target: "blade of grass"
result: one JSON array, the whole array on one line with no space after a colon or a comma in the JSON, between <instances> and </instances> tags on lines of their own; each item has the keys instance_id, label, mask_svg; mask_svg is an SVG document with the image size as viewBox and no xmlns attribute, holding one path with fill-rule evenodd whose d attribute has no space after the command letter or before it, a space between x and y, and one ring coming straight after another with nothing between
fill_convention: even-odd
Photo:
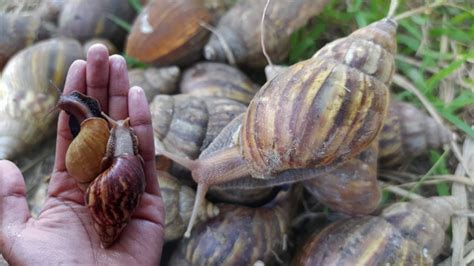
<instances>
[{"instance_id":1,"label":"blade of grass","mask_svg":"<svg viewBox=\"0 0 474 266\"><path fill-rule=\"evenodd\" d=\"M131 31L131 24L124 20L112 14L107 14L106 17L112 21L120 27L126 31L129 32Z\"/></svg>"}]
</instances>

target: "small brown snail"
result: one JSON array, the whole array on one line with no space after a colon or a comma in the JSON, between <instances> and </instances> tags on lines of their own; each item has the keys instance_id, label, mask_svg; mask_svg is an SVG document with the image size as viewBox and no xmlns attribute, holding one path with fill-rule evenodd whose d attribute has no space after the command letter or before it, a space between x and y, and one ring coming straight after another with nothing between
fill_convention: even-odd
<instances>
[{"instance_id":1,"label":"small brown snail","mask_svg":"<svg viewBox=\"0 0 474 266\"><path fill-rule=\"evenodd\" d=\"M145 69L135 69L129 70L128 74L130 83L130 86L141 86L149 102L153 100L156 95L161 94L173 94L177 90L178 84L177 84L180 77L180 69L174 65L169 67L157 68L152 67Z\"/></svg>"},{"instance_id":2,"label":"small brown snail","mask_svg":"<svg viewBox=\"0 0 474 266\"><path fill-rule=\"evenodd\" d=\"M166 172L159 171L157 176L160 187L161 195L165 204L165 210L166 214L165 219L165 241L175 240L180 238L185 234L186 227L189 222L195 198L195 193L193 189L181 184L177 179ZM205 200L203 206L198 215L198 221L204 221L219 214L219 210L217 206Z\"/></svg>"},{"instance_id":3,"label":"small brown snail","mask_svg":"<svg viewBox=\"0 0 474 266\"><path fill-rule=\"evenodd\" d=\"M440 252L444 243L445 231L449 225L451 216L456 208L456 200L451 197L433 197L414 201L410 203L404 202L396 203L384 210L379 217L368 216L340 221L330 225L320 232L311 236L305 244L300 248L293 265L433 265L433 261Z\"/></svg>"},{"instance_id":4,"label":"small brown snail","mask_svg":"<svg viewBox=\"0 0 474 266\"><path fill-rule=\"evenodd\" d=\"M159 152L191 170L193 178L198 184L197 197L195 208L199 208L200 202L211 185L237 182L240 187L270 186L304 179L305 175L298 171L310 171L312 176L326 172L361 152L374 140L381 129L388 106L390 78L394 68L393 56L385 56L395 52L396 46L395 36L397 25L392 19L383 19L358 30L347 37L328 44L312 59L295 64L265 84L254 97L235 132L229 132L224 128L221 133L236 140L233 145L208 157L193 161L173 154L161 148ZM336 46L347 47L333 54L331 49ZM379 53L370 53L373 49L384 50ZM253 178L241 179L250 175ZM360 59L361 54L366 60ZM345 45L346 41L352 45Z\"/></svg>"},{"instance_id":5,"label":"small brown snail","mask_svg":"<svg viewBox=\"0 0 474 266\"><path fill-rule=\"evenodd\" d=\"M196 64L184 72L180 85L181 93L204 97L222 97L241 102L248 105L259 88L242 72L237 68L224 64L218 63L207 62Z\"/></svg>"},{"instance_id":6,"label":"small brown snail","mask_svg":"<svg viewBox=\"0 0 474 266\"><path fill-rule=\"evenodd\" d=\"M305 188L322 203L333 210L350 215L359 215L372 213L378 206L380 202L382 194L377 181L377 176L378 142L374 141L367 150L363 151L359 155L343 164L327 174L310 179L303 182Z\"/></svg>"},{"instance_id":7,"label":"small brown snail","mask_svg":"<svg viewBox=\"0 0 474 266\"><path fill-rule=\"evenodd\" d=\"M102 168L105 169L89 186L86 191L85 201L93 220L95 229L99 236L103 246L106 248L112 245L117 238L128 223L133 213L137 207L144 192L145 186L144 162L141 156L138 152L138 139L129 125L129 118L123 120L115 121L106 115L102 114L109 122L112 126L109 140L107 144L107 150L105 158L102 164Z\"/></svg>"},{"instance_id":8,"label":"small brown snail","mask_svg":"<svg viewBox=\"0 0 474 266\"><path fill-rule=\"evenodd\" d=\"M181 65L190 63L196 60L200 57L200 52L207 38L209 32L200 25L201 22L209 22L211 17L208 11L200 0L164 0L160 1L150 1L143 9L139 15L135 20L127 40L125 51L128 55L137 59L142 62L159 65ZM176 27L177 24L186 26Z\"/></svg>"},{"instance_id":9,"label":"small brown snail","mask_svg":"<svg viewBox=\"0 0 474 266\"><path fill-rule=\"evenodd\" d=\"M68 0L64 5L59 18L59 33L63 36L70 37L78 40L82 43L92 38L96 37L108 39L118 47L122 46L126 33L116 22L112 20L112 16L116 17L126 22L130 22L134 19L135 12L127 0L103 0L99 1L77 0Z\"/></svg>"},{"instance_id":10,"label":"small brown snail","mask_svg":"<svg viewBox=\"0 0 474 266\"><path fill-rule=\"evenodd\" d=\"M80 126L80 130L71 143L66 153L65 164L68 172L77 182L79 187L84 191L90 182L98 176L102 169L101 164L106 152L107 143L109 139L109 129L107 121L100 116L101 110L97 100L78 92L73 92L70 94L61 96L58 102L57 107L65 111L76 119Z\"/></svg>"},{"instance_id":11,"label":"small brown snail","mask_svg":"<svg viewBox=\"0 0 474 266\"><path fill-rule=\"evenodd\" d=\"M385 124L381 133L379 142L380 148L380 163L382 167L393 167L401 164L411 158L418 156L430 149L434 149L439 148L453 140L453 134L446 128L438 124L434 119L423 113L414 106L410 104L397 101L391 101Z\"/></svg>"},{"instance_id":12,"label":"small brown snail","mask_svg":"<svg viewBox=\"0 0 474 266\"><path fill-rule=\"evenodd\" d=\"M10 158L35 145L54 132L53 122L57 118L53 115L46 115L56 104L58 95L54 86L61 88L65 79L67 70L74 60L83 58L82 48L76 40L56 38L40 42L18 53L12 57L4 69L0 83L0 158Z\"/></svg>"},{"instance_id":13,"label":"small brown snail","mask_svg":"<svg viewBox=\"0 0 474 266\"><path fill-rule=\"evenodd\" d=\"M264 206L257 208L252 208L235 205L219 205L220 211L219 215L204 222L197 225L196 231L191 238L182 240L171 257L170 265L251 265L258 260L270 263L274 260L274 256L282 252L284 245L285 237L289 231L289 222L291 218L290 204L288 198L281 192L275 200Z\"/></svg>"},{"instance_id":14,"label":"small brown snail","mask_svg":"<svg viewBox=\"0 0 474 266\"><path fill-rule=\"evenodd\" d=\"M2 33L0 37L0 71L11 56L25 47L32 45L35 42L49 37L50 33L42 24L40 18L33 15L6 13L0 13L0 32Z\"/></svg>"},{"instance_id":15,"label":"small brown snail","mask_svg":"<svg viewBox=\"0 0 474 266\"><path fill-rule=\"evenodd\" d=\"M260 24L266 1L264 0L244 0L238 2L222 17L217 25L216 31L222 36L213 34L204 49L204 55L207 60L216 61L226 61L227 54L226 49L230 50L236 63L258 68L265 66L267 62L262 51L262 47L260 43L261 29ZM306 24L309 19L321 12L327 0L294 0L292 1L271 1L265 16L264 32L265 46L270 57L276 62L281 61L287 56L290 37L291 33Z\"/></svg>"}]
</instances>

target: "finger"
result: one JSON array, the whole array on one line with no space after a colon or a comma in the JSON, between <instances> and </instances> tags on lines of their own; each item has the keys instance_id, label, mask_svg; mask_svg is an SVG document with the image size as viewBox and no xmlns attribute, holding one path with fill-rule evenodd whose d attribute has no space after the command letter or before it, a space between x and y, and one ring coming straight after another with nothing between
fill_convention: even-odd
<instances>
[{"instance_id":1,"label":"finger","mask_svg":"<svg viewBox=\"0 0 474 266\"><path fill-rule=\"evenodd\" d=\"M109 82L109 115L116 120L124 119L128 117L128 106L127 102L129 86L128 73L126 63L123 57L118 55L114 55L110 57L109 62L110 65L109 70L110 75Z\"/></svg>"},{"instance_id":2,"label":"finger","mask_svg":"<svg viewBox=\"0 0 474 266\"><path fill-rule=\"evenodd\" d=\"M104 112L108 112L108 92L109 70L109 57L107 48L101 44L93 44L89 49L87 53L87 64L86 73L87 91L87 95L91 96L99 101L101 108Z\"/></svg>"},{"instance_id":3,"label":"finger","mask_svg":"<svg viewBox=\"0 0 474 266\"><path fill-rule=\"evenodd\" d=\"M156 177L155 154L154 147L153 130L151 120L151 116L146 97L143 91L140 87L134 86L129 90L128 99L128 106L131 125L139 140L139 151L144 160L146 181L147 182L146 191L154 195L159 195L159 186Z\"/></svg>"},{"instance_id":4,"label":"finger","mask_svg":"<svg viewBox=\"0 0 474 266\"><path fill-rule=\"evenodd\" d=\"M1 226L0 231L5 231L10 224L24 224L30 218L30 214L26 198L26 190L23 177L16 165L9 161L5 160L1 160L0 163L0 224Z\"/></svg>"},{"instance_id":5,"label":"finger","mask_svg":"<svg viewBox=\"0 0 474 266\"><path fill-rule=\"evenodd\" d=\"M59 116L57 132L56 150L56 154L55 163L54 169L58 171L65 171L65 157L66 151L72 139L72 135L70 133L68 122L69 122L68 115L62 111ZM76 60L71 65L68 72L66 80L63 94L68 94L75 90L85 94L86 88L86 62L83 60ZM51 182L55 182L52 179Z\"/></svg>"}]
</instances>

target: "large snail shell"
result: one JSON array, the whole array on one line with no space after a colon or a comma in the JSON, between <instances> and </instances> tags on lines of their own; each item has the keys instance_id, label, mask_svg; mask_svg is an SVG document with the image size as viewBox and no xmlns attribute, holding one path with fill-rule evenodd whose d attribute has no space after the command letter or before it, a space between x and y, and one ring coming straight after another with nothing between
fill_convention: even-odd
<instances>
[{"instance_id":1,"label":"large snail shell","mask_svg":"<svg viewBox=\"0 0 474 266\"><path fill-rule=\"evenodd\" d=\"M143 62L164 65L186 64L198 59L209 32L200 25L201 22L209 22L211 18L208 12L200 0L163 0L161 1L150 1L135 20L131 31L128 37L126 47L126 53L131 56Z\"/></svg>"},{"instance_id":2,"label":"large snail shell","mask_svg":"<svg viewBox=\"0 0 474 266\"><path fill-rule=\"evenodd\" d=\"M267 62L263 54L260 42L261 30L260 24L265 5L267 0L243 0L236 3L221 19L218 24L216 29L226 44L222 45L222 40L214 33L204 48L204 55L206 59L214 61L226 61L227 54L224 46L228 46L237 64L244 64L253 67L264 67ZM265 18L265 47L271 59L276 62L281 61L286 57L291 33L306 24L307 20L321 12L327 0L294 0L292 1L272 1L268 7Z\"/></svg>"},{"instance_id":3,"label":"large snail shell","mask_svg":"<svg viewBox=\"0 0 474 266\"><path fill-rule=\"evenodd\" d=\"M242 72L238 69L225 64L207 62L209 63L198 63L184 72L180 85L181 92L197 96L208 97L222 97L227 98L241 102L248 105L259 88Z\"/></svg>"},{"instance_id":4,"label":"large snail shell","mask_svg":"<svg viewBox=\"0 0 474 266\"><path fill-rule=\"evenodd\" d=\"M35 15L36 14L44 21L48 21L52 23L56 24L58 17L64 6L67 1L68 0L43 0L35 11Z\"/></svg>"},{"instance_id":5,"label":"large snail shell","mask_svg":"<svg viewBox=\"0 0 474 266\"><path fill-rule=\"evenodd\" d=\"M59 20L59 31L61 35L73 38L83 42L95 37L103 38L111 40L117 47L121 47L126 34L126 31L119 26L116 22L112 20L111 16L114 16L124 21L129 22L133 20L135 13L128 0L103 0L99 1L79 0L69 0L64 5Z\"/></svg>"},{"instance_id":6,"label":"large snail shell","mask_svg":"<svg viewBox=\"0 0 474 266\"><path fill-rule=\"evenodd\" d=\"M203 0L204 5L211 15L213 24L218 22L221 17L226 13L228 9L230 9L235 2L235 0Z\"/></svg>"},{"instance_id":7,"label":"large snail shell","mask_svg":"<svg viewBox=\"0 0 474 266\"><path fill-rule=\"evenodd\" d=\"M454 208L451 198L429 198L410 203L396 203L384 211L380 217L373 217L369 216L342 221L332 224L319 233L312 236L304 246L300 248L300 252L295 258L295 265L411 265L432 265L434 259L439 253L444 243L445 232ZM438 217L442 217L444 221L440 222Z\"/></svg>"},{"instance_id":8,"label":"large snail shell","mask_svg":"<svg viewBox=\"0 0 474 266\"><path fill-rule=\"evenodd\" d=\"M444 145L449 143L453 139L452 134L448 129L440 125L432 118L425 114L409 103L405 103L396 101L392 101L390 105L385 124L379 138L380 152L380 162L383 167L393 167L401 164L405 161L426 152L430 149L440 148Z\"/></svg>"},{"instance_id":9,"label":"large snail shell","mask_svg":"<svg viewBox=\"0 0 474 266\"><path fill-rule=\"evenodd\" d=\"M176 91L178 86L177 84L180 76L180 72L179 68L175 66L170 67L156 68L151 67L146 69L135 69L129 70L128 74L130 83L130 86L141 86L149 102L153 100L156 95L161 94L172 94Z\"/></svg>"},{"instance_id":10,"label":"large snail shell","mask_svg":"<svg viewBox=\"0 0 474 266\"><path fill-rule=\"evenodd\" d=\"M382 193L377 181L377 166L378 144L375 140L367 149L354 158L348 161L329 173L303 182L305 188L322 203L335 211L342 212L346 214L352 215L371 214L377 207L380 202Z\"/></svg>"},{"instance_id":11,"label":"large snail shell","mask_svg":"<svg viewBox=\"0 0 474 266\"><path fill-rule=\"evenodd\" d=\"M0 71L11 56L21 49L30 45L34 42L48 37L50 33L43 26L39 17L32 15L28 15L5 13L0 13Z\"/></svg>"},{"instance_id":12,"label":"large snail shell","mask_svg":"<svg viewBox=\"0 0 474 266\"><path fill-rule=\"evenodd\" d=\"M95 179L87 189L86 194L86 204L92 217L96 231L99 235L103 246L107 248L118 238L121 232L128 223L133 213L138 205L145 188L145 176L141 157L131 154L123 154L114 158L112 165Z\"/></svg>"},{"instance_id":13,"label":"large snail shell","mask_svg":"<svg viewBox=\"0 0 474 266\"><path fill-rule=\"evenodd\" d=\"M169 241L181 238L185 234L186 227L189 222L195 198L195 191L189 187L181 184L176 178L165 172L159 171L157 176L160 187L161 195L165 204L165 210L166 214L165 219L165 241ZM203 208L201 208L198 214L198 221L203 221L216 216L219 212L218 207L208 201L204 201Z\"/></svg>"},{"instance_id":14,"label":"large snail shell","mask_svg":"<svg viewBox=\"0 0 474 266\"><path fill-rule=\"evenodd\" d=\"M348 56L344 57L343 62L339 62L339 56L326 51L336 43L353 42L351 36L338 40L322 48L323 52L319 52L311 59L295 64L265 84L250 103L242 127L241 134L242 152L251 169L253 177L264 177L283 170L294 168L304 168L328 165L335 162L340 162L359 153L373 141L382 127L388 106L389 96L387 84L391 80L383 79L385 71L378 71L378 68L366 70L364 64L359 63L358 51L369 57L368 62L372 62L374 57L383 62L377 62L376 67L393 69L393 58L369 53L372 48L361 41L361 46L351 45L345 52ZM370 39L378 42L371 45L385 47L387 42L396 47L394 35L396 28L396 23L389 20L382 20L366 27L381 29L380 34L368 35ZM364 38L358 31L366 32L363 28L353 33L358 38ZM387 68L385 64L392 66Z\"/></svg>"},{"instance_id":15,"label":"large snail shell","mask_svg":"<svg viewBox=\"0 0 474 266\"><path fill-rule=\"evenodd\" d=\"M0 158L9 158L41 141L54 130L53 122L55 119L55 115L46 115L56 104L58 95L54 86L62 87L68 69L74 60L83 57L81 46L77 41L66 39L51 39L36 44L22 51L14 56L5 67L0 84Z\"/></svg>"},{"instance_id":16,"label":"large snail shell","mask_svg":"<svg viewBox=\"0 0 474 266\"><path fill-rule=\"evenodd\" d=\"M78 135L72 141L67 151L65 162L68 173L80 184L87 184L99 175L101 168L101 163L106 152L107 142L109 138L109 129L107 121L102 118L93 117L85 120L81 123L81 127Z\"/></svg>"},{"instance_id":17,"label":"large snail shell","mask_svg":"<svg viewBox=\"0 0 474 266\"><path fill-rule=\"evenodd\" d=\"M219 205L220 211L219 215L203 223L197 225L193 232L191 238L182 240L173 254L169 265L253 265L258 259L266 263L270 263L275 255L282 251L283 243L286 234L288 233L290 216L289 213L289 204L274 203L258 208L252 208L234 205Z\"/></svg>"}]
</instances>

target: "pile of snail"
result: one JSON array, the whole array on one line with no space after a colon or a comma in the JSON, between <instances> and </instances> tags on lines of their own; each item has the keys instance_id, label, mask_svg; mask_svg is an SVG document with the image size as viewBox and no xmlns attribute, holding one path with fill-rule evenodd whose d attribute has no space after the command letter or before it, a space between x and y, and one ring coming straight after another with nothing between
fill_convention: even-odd
<instances>
[{"instance_id":1,"label":"pile of snail","mask_svg":"<svg viewBox=\"0 0 474 266\"><path fill-rule=\"evenodd\" d=\"M165 205L165 248L171 250L162 263L172 265L236 264L251 265L256 263L305 265L326 264L433 264L441 252L450 217L459 207L452 197L428 198L412 202L400 202L381 210L382 191L378 179L378 168L395 168L431 149L439 149L454 139L452 133L413 105L391 99L390 87L395 70L397 22L388 16L324 46L311 58L287 67L279 67L263 86L248 77L247 73L262 72L266 62L259 36L264 36L266 53L276 62L284 62L288 54L290 35L323 10L326 0L265 1L261 0L192 0L167 0L141 1L142 9L137 11L128 0L101 1L72 0L68 1L45 1L36 9L25 15L0 14L0 32L5 26L6 39L0 38L0 68L6 62L0 82L0 158L18 159L28 150L54 134L55 114L43 115L55 107L68 112L74 139L66 153L66 168L85 195L85 202L104 249L120 241L120 235L139 203L145 187L143 161L137 149L138 141L127 120L115 121L102 112L97 100L77 92L60 96L54 87L62 88L67 70L74 60L82 58L91 43L103 43L111 51L124 51L129 57L142 62L142 67L129 70L130 86L138 85L144 89L152 116L159 185ZM297 242L292 234L294 221L300 213L302 201L309 197L337 214L337 221ZM117 24L117 19L131 25L128 33Z\"/></svg>"}]
</instances>

